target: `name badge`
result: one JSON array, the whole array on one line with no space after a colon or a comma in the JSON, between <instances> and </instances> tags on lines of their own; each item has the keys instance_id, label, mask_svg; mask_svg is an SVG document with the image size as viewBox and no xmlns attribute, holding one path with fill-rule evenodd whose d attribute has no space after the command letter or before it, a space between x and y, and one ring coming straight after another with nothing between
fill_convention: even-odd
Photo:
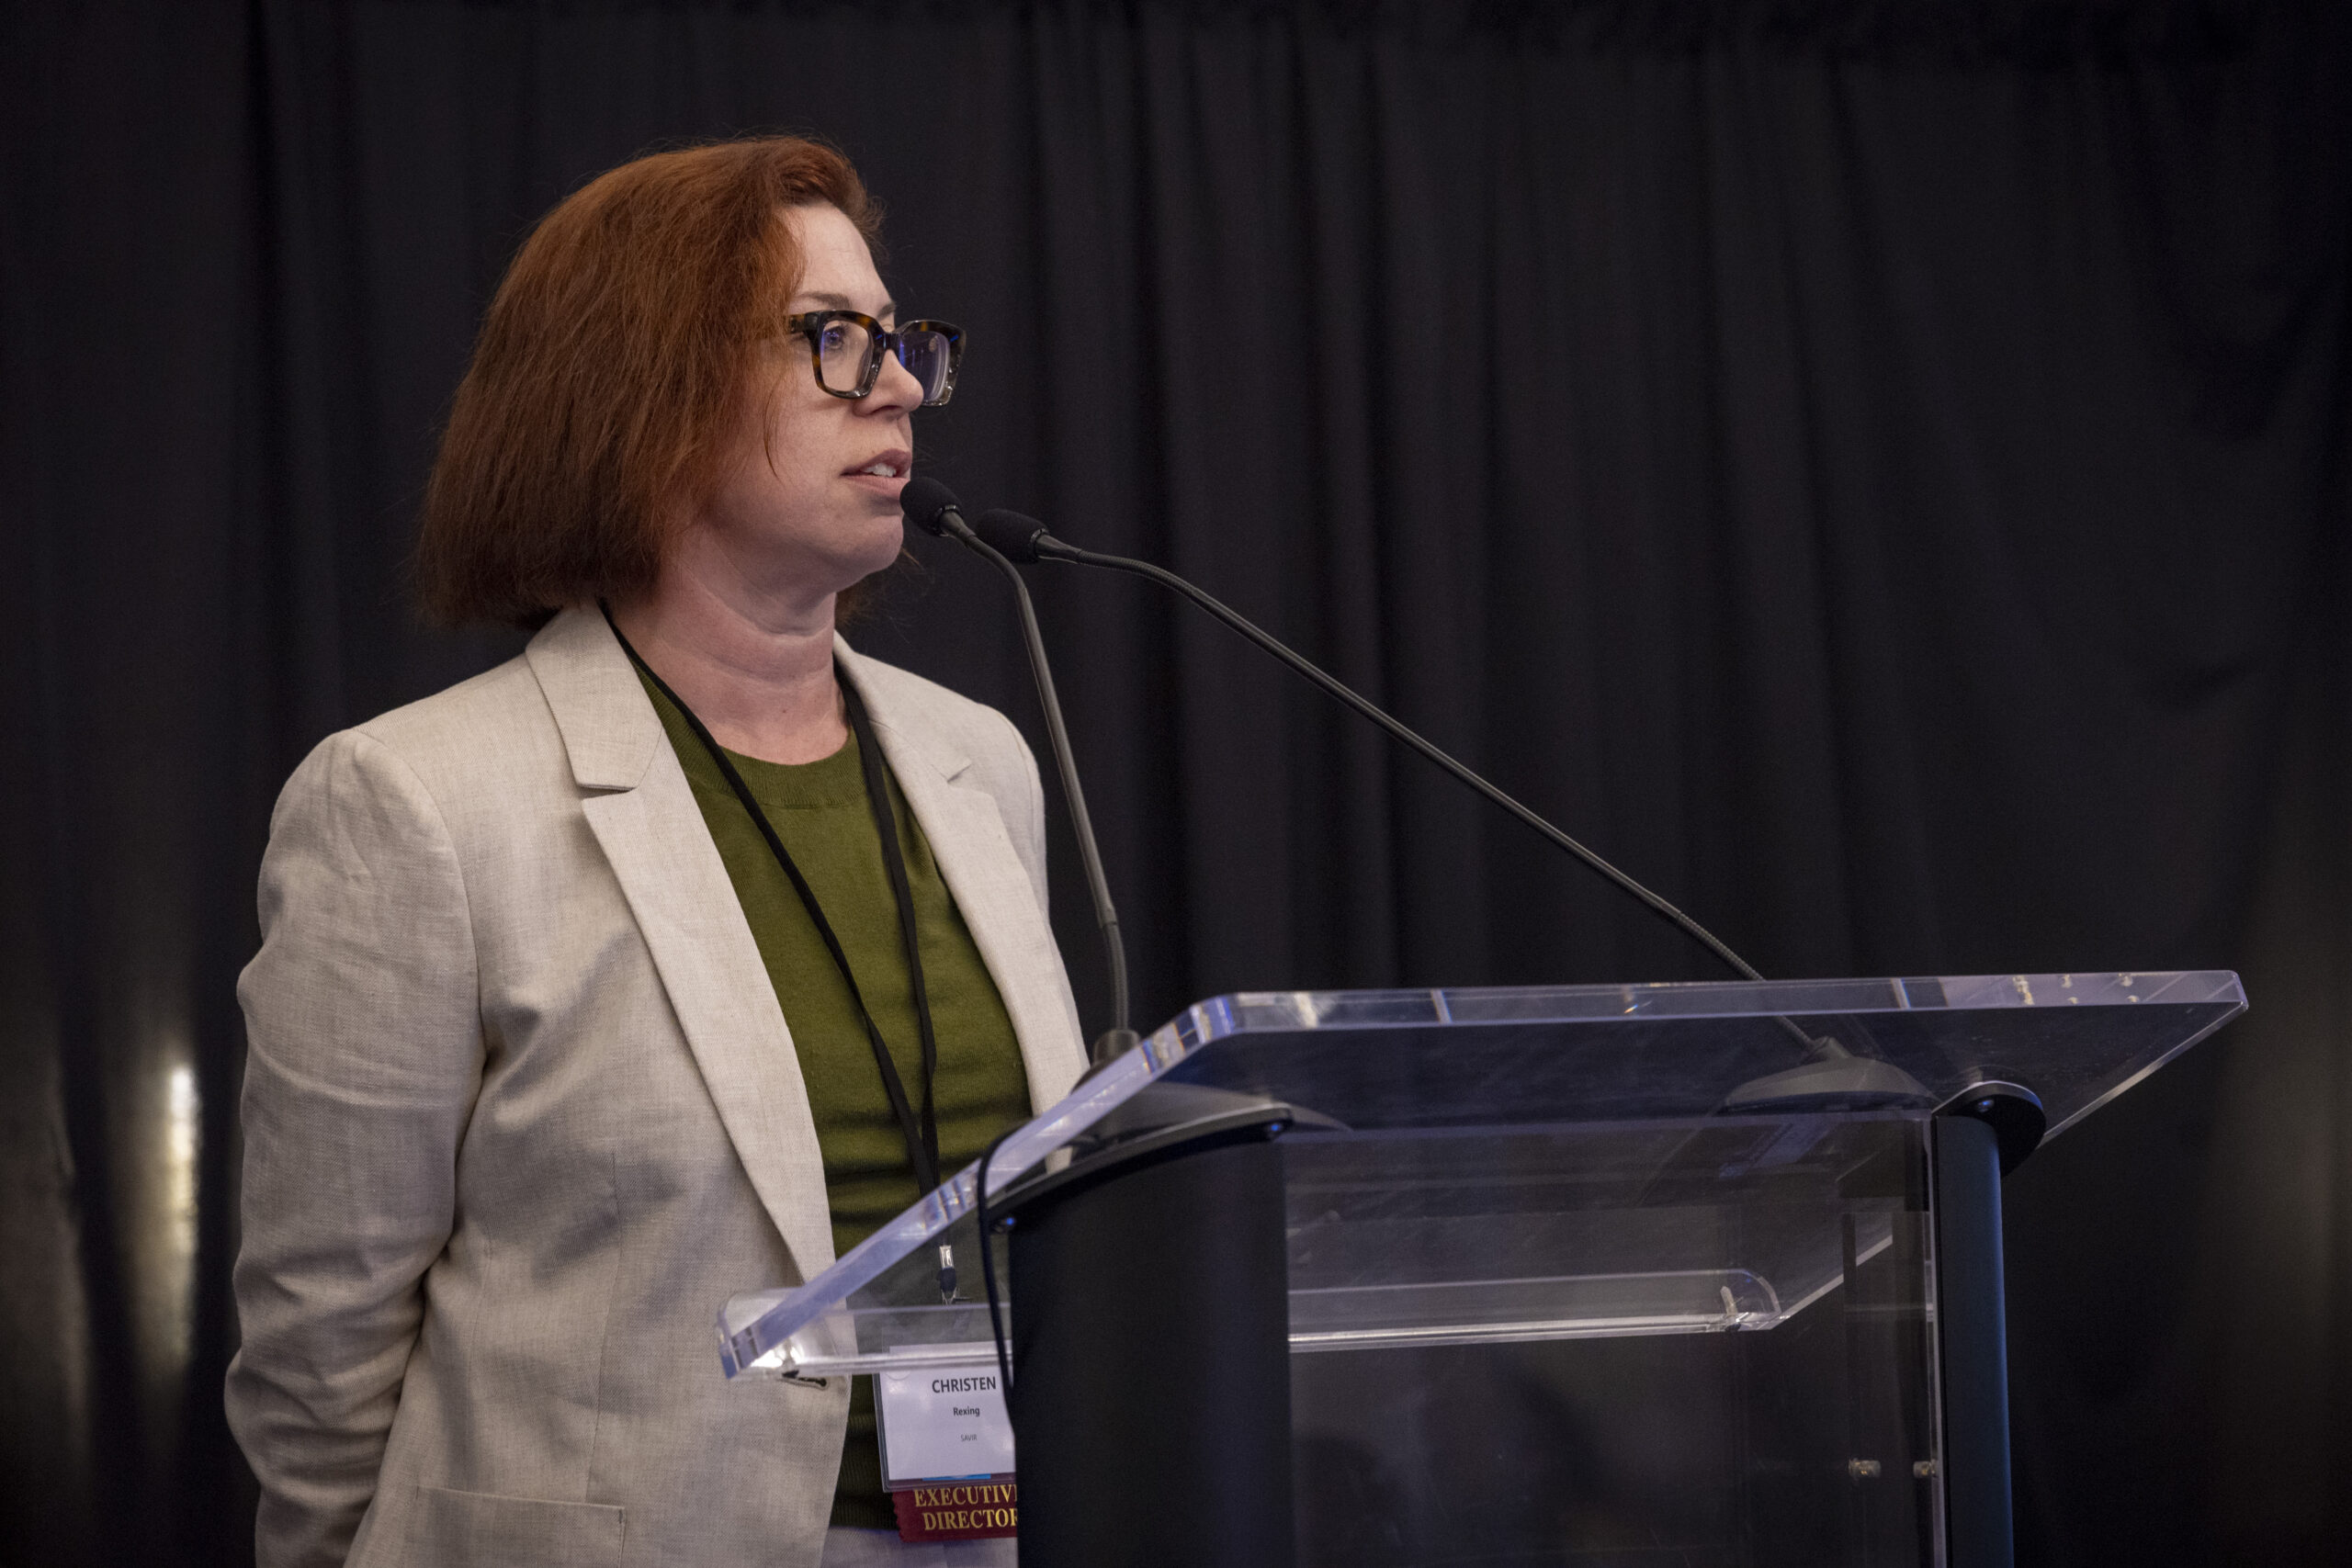
<instances>
[{"instance_id":1,"label":"name badge","mask_svg":"<svg viewBox=\"0 0 2352 1568\"><path fill-rule=\"evenodd\" d=\"M1013 1437L991 1343L952 1347L974 1353L970 1363L874 1374L884 1486L892 1494L902 1539L911 1541L1012 1536L1017 1529Z\"/></svg>"}]
</instances>

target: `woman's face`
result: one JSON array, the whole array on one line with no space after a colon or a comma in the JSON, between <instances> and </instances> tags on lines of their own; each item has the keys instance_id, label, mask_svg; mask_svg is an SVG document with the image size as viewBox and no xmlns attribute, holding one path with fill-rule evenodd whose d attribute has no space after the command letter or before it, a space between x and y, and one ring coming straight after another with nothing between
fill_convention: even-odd
<instances>
[{"instance_id":1,"label":"woman's face","mask_svg":"<svg viewBox=\"0 0 2352 1568\"><path fill-rule=\"evenodd\" d=\"M922 403L922 387L892 355L885 354L875 388L863 400L833 397L817 384L807 339L797 335L763 346L755 360L736 442L722 477L697 515L695 525L711 530L748 587L815 598L831 595L890 565L903 546L903 523L898 501L913 462L911 412ZM803 275L788 309L794 313L831 309L861 311L894 327L896 316L865 240L839 209L828 205L789 209L784 215L803 256Z\"/></svg>"}]
</instances>

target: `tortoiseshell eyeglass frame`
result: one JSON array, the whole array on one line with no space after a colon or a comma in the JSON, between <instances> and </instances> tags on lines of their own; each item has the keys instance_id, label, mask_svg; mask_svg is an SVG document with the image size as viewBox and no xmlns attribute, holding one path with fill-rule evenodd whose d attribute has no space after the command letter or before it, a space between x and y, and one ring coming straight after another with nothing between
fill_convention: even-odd
<instances>
[{"instance_id":1,"label":"tortoiseshell eyeglass frame","mask_svg":"<svg viewBox=\"0 0 2352 1568\"><path fill-rule=\"evenodd\" d=\"M846 400L862 400L870 395L878 379L884 353L899 355L907 333L933 333L947 340L948 366L937 396L924 398L922 407L935 407L946 404L953 396L964 345L963 330L948 322L926 319L904 323L895 329L885 329L876 318L850 310L830 310L793 314L784 321L788 332L807 338L817 384L828 394ZM862 326L868 333L868 352L856 389L843 391L825 384L820 335L825 324L842 320Z\"/></svg>"}]
</instances>

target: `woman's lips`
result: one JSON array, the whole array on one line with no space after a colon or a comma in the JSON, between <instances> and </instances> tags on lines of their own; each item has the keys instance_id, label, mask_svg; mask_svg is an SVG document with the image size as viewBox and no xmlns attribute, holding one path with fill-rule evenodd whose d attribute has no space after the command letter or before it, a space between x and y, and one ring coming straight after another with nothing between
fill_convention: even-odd
<instances>
[{"instance_id":1,"label":"woman's lips","mask_svg":"<svg viewBox=\"0 0 2352 1568\"><path fill-rule=\"evenodd\" d=\"M908 481L908 475L903 471L892 477L862 470L854 470L842 476L857 487L895 501Z\"/></svg>"},{"instance_id":2,"label":"woman's lips","mask_svg":"<svg viewBox=\"0 0 2352 1568\"><path fill-rule=\"evenodd\" d=\"M915 467L915 455L896 446L886 451L879 451L841 476L858 487L895 502Z\"/></svg>"},{"instance_id":3,"label":"woman's lips","mask_svg":"<svg viewBox=\"0 0 2352 1568\"><path fill-rule=\"evenodd\" d=\"M843 477L877 494L895 500L906 483L911 470L911 454L903 450L894 449L876 454L862 463L846 471Z\"/></svg>"}]
</instances>

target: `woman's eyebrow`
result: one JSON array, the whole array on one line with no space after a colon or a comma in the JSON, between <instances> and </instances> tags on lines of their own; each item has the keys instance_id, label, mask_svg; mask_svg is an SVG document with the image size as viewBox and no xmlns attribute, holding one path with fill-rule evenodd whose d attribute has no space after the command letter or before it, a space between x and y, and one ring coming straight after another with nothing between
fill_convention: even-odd
<instances>
[{"instance_id":1,"label":"woman's eyebrow","mask_svg":"<svg viewBox=\"0 0 2352 1568\"><path fill-rule=\"evenodd\" d=\"M847 296L829 291L805 291L799 298L815 301L820 308L858 311L859 308ZM874 312L877 320L896 315L897 308L894 301L886 300L878 311Z\"/></svg>"}]
</instances>

